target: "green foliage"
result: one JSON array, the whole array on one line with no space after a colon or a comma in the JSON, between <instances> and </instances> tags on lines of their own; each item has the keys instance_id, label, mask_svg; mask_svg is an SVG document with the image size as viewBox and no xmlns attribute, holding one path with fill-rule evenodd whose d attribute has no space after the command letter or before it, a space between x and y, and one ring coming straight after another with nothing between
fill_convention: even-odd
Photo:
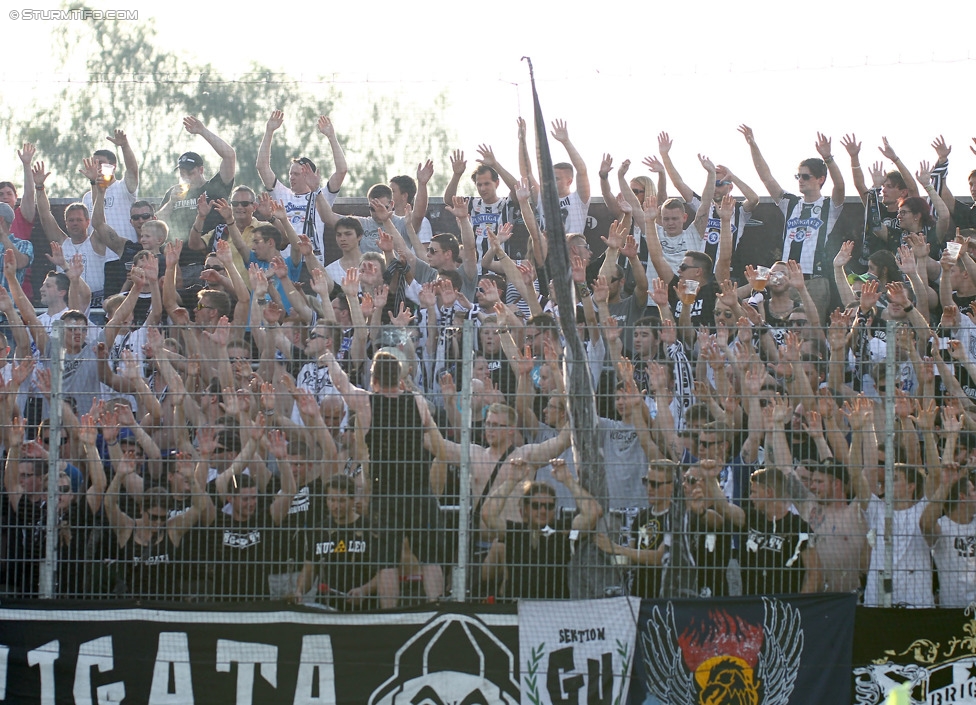
<instances>
[{"instance_id":1,"label":"green foliage","mask_svg":"<svg viewBox=\"0 0 976 705\"><path fill-rule=\"evenodd\" d=\"M140 162L140 195L159 198L175 181L174 172L178 155L185 151L198 151L206 160L208 176L214 173L220 160L205 141L182 130L182 117L193 114L237 152L237 183L261 187L254 162L270 110L282 109L287 117L283 128L275 134L271 163L277 174L284 175L292 157L308 156L320 165L324 177L332 173L332 155L327 139L316 130L317 116L333 114L341 93L329 81L297 81L252 62L248 72L231 78L220 74L211 64L197 65L156 45L153 22L142 23L94 22L61 24L54 31L52 50L63 68L85 65L87 81L66 83L53 100L35 104L24 119L7 123L8 142L18 147L23 140L37 143L40 158L53 173L50 191L53 197L75 197L89 187L77 170L83 158L96 149L114 149L105 138L117 128L125 130ZM413 164L396 172L415 174L416 164L429 156L443 163L453 139L441 123L447 100L442 93L429 109L418 109L381 95L365 110L354 112L363 121L358 125L337 125L338 137L346 152L349 169L342 195L362 196L370 184L390 178L393 165ZM438 162L438 176L430 192L439 193L447 179L446 168Z\"/></svg>"}]
</instances>

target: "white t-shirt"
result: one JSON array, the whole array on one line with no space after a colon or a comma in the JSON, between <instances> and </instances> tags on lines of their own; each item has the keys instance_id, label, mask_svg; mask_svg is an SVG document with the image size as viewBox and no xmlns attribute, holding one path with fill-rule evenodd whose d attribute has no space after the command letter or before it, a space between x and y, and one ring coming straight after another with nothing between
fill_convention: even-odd
<instances>
[{"instance_id":1,"label":"white t-shirt","mask_svg":"<svg viewBox=\"0 0 976 705\"><path fill-rule=\"evenodd\" d=\"M693 224L676 236L668 236L661 225L656 225L658 238L661 244L663 255L673 272L677 273L680 266L684 260L685 254L688 250L703 251L704 247L704 241ZM651 262L649 262L647 268L648 281L653 281L658 275Z\"/></svg>"},{"instance_id":2,"label":"white t-shirt","mask_svg":"<svg viewBox=\"0 0 976 705\"><path fill-rule=\"evenodd\" d=\"M939 607L964 608L976 599L976 516L967 524L958 524L945 515L937 519L941 534L932 551L939 576Z\"/></svg>"},{"instance_id":3,"label":"white t-shirt","mask_svg":"<svg viewBox=\"0 0 976 705\"><path fill-rule=\"evenodd\" d=\"M123 181L113 181L105 191L104 196L104 205L105 221L120 236L134 242L138 242L138 238L130 220L131 205L138 199L138 187L134 193L129 192ZM93 210L92 193L88 191L83 195L81 200L91 214ZM88 234L93 233L93 228L89 226Z\"/></svg>"},{"instance_id":4,"label":"white t-shirt","mask_svg":"<svg viewBox=\"0 0 976 705\"><path fill-rule=\"evenodd\" d=\"M929 608L935 606L932 588L932 576L930 550L919 528L919 519L928 501L924 499L907 509L894 511L892 535L893 549L893 582L892 605L902 604L915 608ZM885 501L876 496L872 495L867 511L868 527L874 538L864 600L865 606L881 606L883 591L883 573L885 562Z\"/></svg>"},{"instance_id":5,"label":"white t-shirt","mask_svg":"<svg viewBox=\"0 0 976 705\"><path fill-rule=\"evenodd\" d=\"M268 191L276 201L282 201L293 229L300 235L307 234L312 241L314 253L324 265L324 249L323 234L325 230L325 226L315 207L315 199L320 191L303 194L296 194L293 190L276 180L274 187ZM338 193L332 193L326 184L321 190L330 206L335 202ZM309 212L314 214L314 221L306 229L306 217Z\"/></svg>"}]
</instances>

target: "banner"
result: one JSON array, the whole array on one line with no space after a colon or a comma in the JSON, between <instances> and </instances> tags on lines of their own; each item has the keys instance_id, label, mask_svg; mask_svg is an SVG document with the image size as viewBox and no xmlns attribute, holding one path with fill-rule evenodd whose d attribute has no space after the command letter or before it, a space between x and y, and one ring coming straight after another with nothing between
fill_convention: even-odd
<instances>
[{"instance_id":1,"label":"banner","mask_svg":"<svg viewBox=\"0 0 976 705\"><path fill-rule=\"evenodd\" d=\"M854 595L773 596L759 599L717 598L706 600L659 600L643 602L638 628L634 672L628 702L632 705L687 705L711 703L737 703L752 705L846 704L850 702L850 669L856 599Z\"/></svg>"},{"instance_id":2,"label":"banner","mask_svg":"<svg viewBox=\"0 0 976 705\"><path fill-rule=\"evenodd\" d=\"M976 619L972 606L967 609L904 609L858 608L856 620L853 657L854 701L856 705L874 705L884 703L889 692L899 685L908 686L910 704L947 705L958 703L976 703Z\"/></svg>"},{"instance_id":3,"label":"banner","mask_svg":"<svg viewBox=\"0 0 976 705\"><path fill-rule=\"evenodd\" d=\"M561 602L523 601L519 604L519 640L523 705L559 704L598 705L614 705L624 702L629 685L640 600L634 598L620 597L611 599Z\"/></svg>"},{"instance_id":4,"label":"banner","mask_svg":"<svg viewBox=\"0 0 976 705\"><path fill-rule=\"evenodd\" d=\"M388 705L403 703L464 703L468 705L519 704L517 616L509 612L450 611L361 615L344 615L301 611L234 612L133 609L0 609L0 701L6 704L52 705L59 703L86 705L119 702L155 705L241 705L271 703L278 705Z\"/></svg>"}]
</instances>

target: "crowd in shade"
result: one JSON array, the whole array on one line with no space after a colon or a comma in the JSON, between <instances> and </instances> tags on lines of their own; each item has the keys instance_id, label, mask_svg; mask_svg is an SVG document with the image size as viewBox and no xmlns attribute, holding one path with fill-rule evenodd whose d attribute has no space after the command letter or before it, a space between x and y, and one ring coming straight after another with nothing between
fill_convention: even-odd
<instances>
[{"instance_id":1,"label":"crowd in shade","mask_svg":"<svg viewBox=\"0 0 976 705\"><path fill-rule=\"evenodd\" d=\"M192 115L182 125L211 149L177 156L175 184L160 198L140 196L138 151L120 129L78 167L92 185L80 200L52 213L42 145L22 145L23 185L0 181L2 496L0 500L0 588L8 598L134 598L142 600L285 600L339 610L394 608L414 601L543 598L850 592L867 606L962 607L976 600L976 236L976 210L947 189L950 146L936 138L932 163L906 166L886 139L869 167L855 135L798 143L795 175L772 175L752 128L739 126L754 163L730 168L698 154L701 172L679 174L666 132L641 167L577 152L565 121L552 122L553 173L537 174L523 119L514 127L519 163L505 168L485 144L472 162L455 150L442 207L454 227L432 228L428 201L433 162L368 188L366 216L336 202L349 168L329 117L315 125L332 152L328 166L303 156L273 165L272 143L286 116L272 112L257 151L258 184L238 184L236 149ZM739 248L760 203L759 184L782 216L778 250L756 259ZM573 408L592 402L596 417L597 467L581 467L573 441ZM569 399L566 334L581 339L593 399ZM586 231L595 183L613 222L602 236ZM539 189L543 178L558 191L560 227L547 228ZM850 237L836 227L845 207L864 208L863 230ZM568 251L571 271L553 271L551 247ZM588 570L604 575L599 592L578 576ZM478 196L458 196L469 177ZM848 178L862 204L846 200ZM555 299L568 280L572 301Z\"/></svg>"}]
</instances>

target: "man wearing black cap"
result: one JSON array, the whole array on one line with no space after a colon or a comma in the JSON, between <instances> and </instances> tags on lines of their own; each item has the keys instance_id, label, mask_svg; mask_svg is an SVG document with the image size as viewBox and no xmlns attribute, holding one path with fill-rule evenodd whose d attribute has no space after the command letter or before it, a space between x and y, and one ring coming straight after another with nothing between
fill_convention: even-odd
<instances>
[{"instance_id":1,"label":"man wearing black cap","mask_svg":"<svg viewBox=\"0 0 976 705\"><path fill-rule=\"evenodd\" d=\"M276 201L283 202L289 219L295 231L308 236L312 242L315 255L325 264L323 235L325 227L315 208L315 198L321 190L328 200L329 206L333 205L347 172L345 157L330 119L326 116L319 116L317 123L318 130L330 141L336 171L329 178L324 191L321 187L321 178L313 161L306 157L292 159L289 171L289 188L278 180L271 166L271 145L274 132L283 125L284 113L275 109L269 118L264 136L257 154L256 167L265 187Z\"/></svg>"},{"instance_id":2,"label":"man wearing black cap","mask_svg":"<svg viewBox=\"0 0 976 705\"><path fill-rule=\"evenodd\" d=\"M201 135L221 158L218 173L207 181L203 158L197 152L185 152L179 157L177 169L180 175L180 183L170 188L164 196L157 217L167 223L174 238L187 241L197 215L197 201L201 195L206 196L208 202L218 199L227 199L233 186L236 168L236 153L233 147L205 127L200 120L192 116L183 119L184 128L191 134ZM199 252L185 246L181 253L180 265L182 269L184 287L199 282L199 275L203 268L205 252ZM200 231L207 233L223 221L219 213L212 209Z\"/></svg>"}]
</instances>

